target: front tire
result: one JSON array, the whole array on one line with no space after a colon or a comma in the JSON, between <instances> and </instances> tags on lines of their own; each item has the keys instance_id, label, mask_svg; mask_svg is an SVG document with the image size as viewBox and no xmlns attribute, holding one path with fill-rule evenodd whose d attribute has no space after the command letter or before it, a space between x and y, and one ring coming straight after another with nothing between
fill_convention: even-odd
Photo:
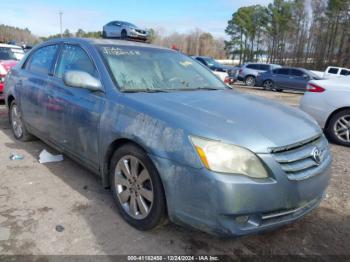
<instances>
[{"instance_id":1,"label":"front tire","mask_svg":"<svg viewBox=\"0 0 350 262\"><path fill-rule=\"evenodd\" d=\"M247 86L254 87L256 83L256 80L254 76L247 76L245 79L245 83Z\"/></svg>"},{"instance_id":2,"label":"front tire","mask_svg":"<svg viewBox=\"0 0 350 262\"><path fill-rule=\"evenodd\" d=\"M145 231L150 230L158 226L162 225L166 218L166 206L164 189L158 172L151 160L143 150L132 144L126 144L117 150L112 157L110 169L110 182L113 195L118 211L125 221L139 230Z\"/></svg>"},{"instance_id":3,"label":"front tire","mask_svg":"<svg viewBox=\"0 0 350 262\"><path fill-rule=\"evenodd\" d=\"M27 130L24 124L21 113L15 101L12 101L11 105L10 106L9 117L12 130L13 134L16 139L20 141L25 142L29 141L33 139L33 137Z\"/></svg>"},{"instance_id":4,"label":"front tire","mask_svg":"<svg viewBox=\"0 0 350 262\"><path fill-rule=\"evenodd\" d=\"M333 142L337 144L345 146L350 147L350 110L346 109L339 112L338 112L331 117L327 126L325 130L325 132L328 138Z\"/></svg>"},{"instance_id":5,"label":"front tire","mask_svg":"<svg viewBox=\"0 0 350 262\"><path fill-rule=\"evenodd\" d=\"M271 90L270 91L274 89L274 84L272 80L267 80L263 82L263 88L267 90Z\"/></svg>"}]
</instances>

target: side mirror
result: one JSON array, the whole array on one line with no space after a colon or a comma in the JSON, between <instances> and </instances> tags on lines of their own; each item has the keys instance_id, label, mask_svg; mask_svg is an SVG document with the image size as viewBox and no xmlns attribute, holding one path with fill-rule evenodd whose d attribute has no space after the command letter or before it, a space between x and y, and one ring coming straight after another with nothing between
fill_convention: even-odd
<instances>
[{"instance_id":1,"label":"side mirror","mask_svg":"<svg viewBox=\"0 0 350 262\"><path fill-rule=\"evenodd\" d=\"M73 71L68 71L64 73L63 78L64 83L68 86L80 88L84 88L93 91L99 91L103 88L100 81L89 74L85 72L81 71L75 71L71 70Z\"/></svg>"}]
</instances>

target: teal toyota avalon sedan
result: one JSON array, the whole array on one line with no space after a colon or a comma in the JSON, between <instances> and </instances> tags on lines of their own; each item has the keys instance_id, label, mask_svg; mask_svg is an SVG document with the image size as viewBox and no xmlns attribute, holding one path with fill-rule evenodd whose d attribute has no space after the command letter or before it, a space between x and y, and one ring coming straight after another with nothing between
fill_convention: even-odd
<instances>
[{"instance_id":1,"label":"teal toyota avalon sedan","mask_svg":"<svg viewBox=\"0 0 350 262\"><path fill-rule=\"evenodd\" d=\"M230 89L204 66L195 60L179 52L151 45L118 40L60 39L45 42L35 47L11 71L5 79L5 97L14 136L17 140L26 141L35 136L75 160L101 177L103 186L111 189L119 214L131 225L140 230L150 230L161 224L168 217L171 221L214 234L227 236L248 234L275 228L299 219L319 205L328 184L331 156L327 141L316 123L309 117L297 109Z\"/></svg>"}]
</instances>

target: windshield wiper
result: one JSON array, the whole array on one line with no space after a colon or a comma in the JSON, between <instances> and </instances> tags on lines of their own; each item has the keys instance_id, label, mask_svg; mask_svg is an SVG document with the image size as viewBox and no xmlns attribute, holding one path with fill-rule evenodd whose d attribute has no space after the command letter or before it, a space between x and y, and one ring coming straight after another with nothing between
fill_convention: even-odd
<instances>
[{"instance_id":1,"label":"windshield wiper","mask_svg":"<svg viewBox=\"0 0 350 262\"><path fill-rule=\"evenodd\" d=\"M200 87L197 89L202 90L222 90L224 89L212 87Z\"/></svg>"},{"instance_id":2,"label":"windshield wiper","mask_svg":"<svg viewBox=\"0 0 350 262\"><path fill-rule=\"evenodd\" d=\"M185 88L175 89L178 91L191 91L206 90L210 90L208 91L214 90L212 91L219 90L224 90L224 89L212 87L200 87L196 88Z\"/></svg>"},{"instance_id":3,"label":"windshield wiper","mask_svg":"<svg viewBox=\"0 0 350 262\"><path fill-rule=\"evenodd\" d=\"M151 93L167 92L169 92L163 89L125 89L120 91L123 91L121 92L128 93L138 93L140 92Z\"/></svg>"}]
</instances>

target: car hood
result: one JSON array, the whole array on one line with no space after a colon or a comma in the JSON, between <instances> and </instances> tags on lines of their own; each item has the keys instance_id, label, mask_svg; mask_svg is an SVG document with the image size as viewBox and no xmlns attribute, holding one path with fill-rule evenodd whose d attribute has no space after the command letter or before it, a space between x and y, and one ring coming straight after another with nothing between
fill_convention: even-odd
<instances>
[{"instance_id":1,"label":"car hood","mask_svg":"<svg viewBox=\"0 0 350 262\"><path fill-rule=\"evenodd\" d=\"M141 103L151 107L163 117L170 125L183 128L189 134L223 141L229 143L245 147L256 153L268 153L272 148L285 146L300 142L311 138L322 133L316 122L300 110L274 102L270 100L251 95L245 94L232 90L222 90L218 91L191 91L160 93L144 93L132 94L133 98L137 100Z\"/></svg>"}]
</instances>

